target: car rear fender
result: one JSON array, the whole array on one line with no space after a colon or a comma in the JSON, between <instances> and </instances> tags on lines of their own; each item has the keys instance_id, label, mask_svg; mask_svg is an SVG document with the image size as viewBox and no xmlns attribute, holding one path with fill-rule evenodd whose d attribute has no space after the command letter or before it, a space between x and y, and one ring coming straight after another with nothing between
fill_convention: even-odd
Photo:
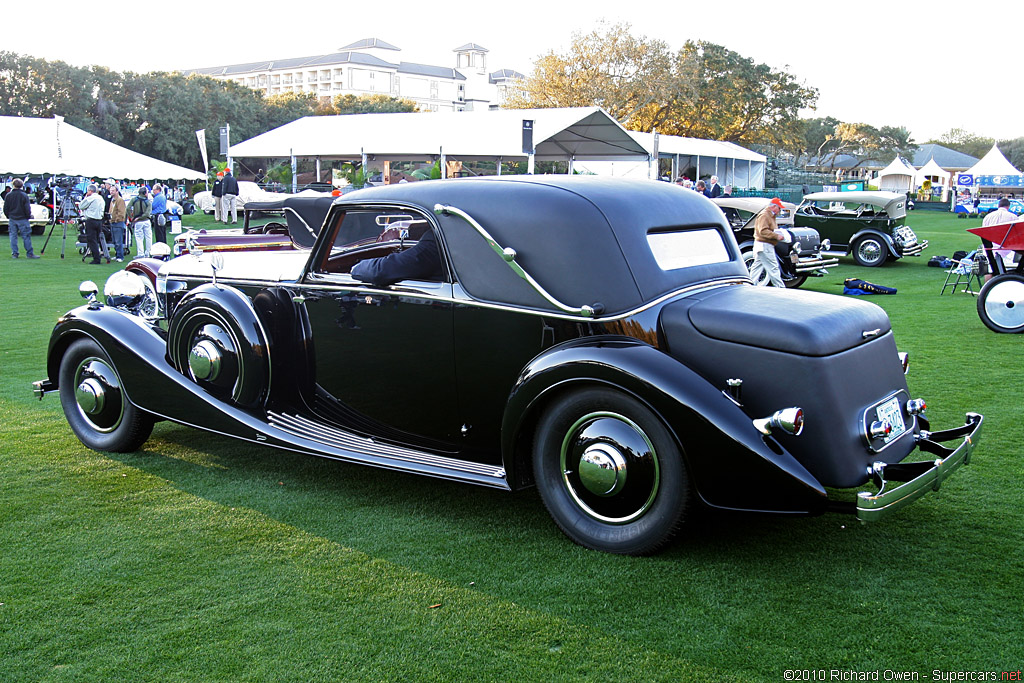
<instances>
[{"instance_id":1,"label":"car rear fender","mask_svg":"<svg viewBox=\"0 0 1024 683\"><path fill-rule=\"evenodd\" d=\"M616 388L647 404L672 432L684 455L695 489L707 504L723 508L805 513L822 511L826 503L826 489L772 437L763 435L753 426L753 419L767 416L748 416L736 402L683 364L646 343L623 338L588 338L553 347L530 361L511 393L502 428L503 455L510 482L522 486L527 485L534 426L545 409L567 391L597 384Z\"/></svg>"}]
</instances>

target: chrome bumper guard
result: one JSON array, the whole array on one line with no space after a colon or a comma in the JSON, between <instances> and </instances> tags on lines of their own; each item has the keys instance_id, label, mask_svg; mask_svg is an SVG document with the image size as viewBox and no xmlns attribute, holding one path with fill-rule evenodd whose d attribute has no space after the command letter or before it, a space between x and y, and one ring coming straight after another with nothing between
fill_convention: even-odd
<instances>
[{"instance_id":1,"label":"chrome bumper guard","mask_svg":"<svg viewBox=\"0 0 1024 683\"><path fill-rule=\"evenodd\" d=\"M33 394L41 401L45 394L57 391L51 380L47 379L44 380L33 382Z\"/></svg>"},{"instance_id":2,"label":"chrome bumper guard","mask_svg":"<svg viewBox=\"0 0 1024 683\"><path fill-rule=\"evenodd\" d=\"M838 258L833 257L829 258L824 258L818 257L801 258L794 266L795 273L810 273L819 270L837 266L839 262Z\"/></svg>"},{"instance_id":3,"label":"chrome bumper guard","mask_svg":"<svg viewBox=\"0 0 1024 683\"><path fill-rule=\"evenodd\" d=\"M904 247L902 251L902 256L918 256L927 248L929 243L926 239L917 243L917 244L911 247Z\"/></svg>"},{"instance_id":4,"label":"chrome bumper guard","mask_svg":"<svg viewBox=\"0 0 1024 683\"><path fill-rule=\"evenodd\" d=\"M978 443L984 419L981 414L967 413L964 426L939 432L922 432L918 437L918 445L923 451L939 456L933 461L888 464L876 462L870 469L870 473L879 489L878 493L862 492L857 494L856 513L861 522L877 521L931 491L937 491L944 480L960 467L969 463L972 452ZM939 443L963 437L962 442L953 449ZM893 481L903 483L890 488Z\"/></svg>"}]
</instances>

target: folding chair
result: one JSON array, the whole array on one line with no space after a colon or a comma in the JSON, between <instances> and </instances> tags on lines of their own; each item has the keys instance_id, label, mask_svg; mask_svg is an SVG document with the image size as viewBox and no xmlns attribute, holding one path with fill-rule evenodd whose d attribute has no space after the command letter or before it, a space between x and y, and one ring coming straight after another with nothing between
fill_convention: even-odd
<instances>
[{"instance_id":1,"label":"folding chair","mask_svg":"<svg viewBox=\"0 0 1024 683\"><path fill-rule=\"evenodd\" d=\"M982 279L982 266L981 261L984 257L984 252L980 250L970 252L964 259L954 260L952 267L946 271L946 278L939 295L943 295L947 288L951 288L954 293L960 285L964 285L963 293L968 293L976 296L983 284ZM973 287L976 280L977 290Z\"/></svg>"}]
</instances>

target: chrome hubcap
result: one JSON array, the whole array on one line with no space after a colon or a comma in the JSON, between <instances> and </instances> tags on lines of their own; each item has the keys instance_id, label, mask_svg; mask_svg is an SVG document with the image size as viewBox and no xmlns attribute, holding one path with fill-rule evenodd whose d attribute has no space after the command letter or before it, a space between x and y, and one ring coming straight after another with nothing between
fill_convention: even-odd
<instances>
[{"instance_id":1,"label":"chrome hubcap","mask_svg":"<svg viewBox=\"0 0 1024 683\"><path fill-rule=\"evenodd\" d=\"M105 391L101 382L94 378L88 378L83 381L77 386L75 394L76 400L80 408L87 414L94 415L102 412L105 404Z\"/></svg>"},{"instance_id":2,"label":"chrome hubcap","mask_svg":"<svg viewBox=\"0 0 1024 683\"><path fill-rule=\"evenodd\" d=\"M1024 325L1024 283L1014 280L994 284L988 292L984 305L985 312L993 323L1006 328L1016 328Z\"/></svg>"},{"instance_id":3,"label":"chrome hubcap","mask_svg":"<svg viewBox=\"0 0 1024 683\"><path fill-rule=\"evenodd\" d=\"M874 261L878 259L880 255L880 246L875 240L867 240L862 242L858 250L861 257L866 261Z\"/></svg>"},{"instance_id":4,"label":"chrome hubcap","mask_svg":"<svg viewBox=\"0 0 1024 683\"><path fill-rule=\"evenodd\" d=\"M204 339L195 344L189 353L188 362L191 373L197 379L212 381L216 380L221 371L222 357L220 350L212 340Z\"/></svg>"},{"instance_id":5,"label":"chrome hubcap","mask_svg":"<svg viewBox=\"0 0 1024 683\"><path fill-rule=\"evenodd\" d=\"M586 414L570 427L563 441L560 457L563 483L567 491L580 510L592 518L611 524L626 524L641 517L655 502L660 482L660 473L658 459L652 444L639 425L623 415L603 411Z\"/></svg>"},{"instance_id":6,"label":"chrome hubcap","mask_svg":"<svg viewBox=\"0 0 1024 683\"><path fill-rule=\"evenodd\" d=\"M627 467L626 460L622 453L610 444L599 443L586 448L579 462L579 475L581 482L585 488L596 495L604 497L612 496L620 492L626 483Z\"/></svg>"}]
</instances>

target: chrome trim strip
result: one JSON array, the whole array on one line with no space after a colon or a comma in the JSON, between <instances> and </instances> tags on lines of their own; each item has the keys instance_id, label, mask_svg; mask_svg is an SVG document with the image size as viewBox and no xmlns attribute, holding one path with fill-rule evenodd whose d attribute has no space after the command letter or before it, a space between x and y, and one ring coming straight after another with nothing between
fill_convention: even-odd
<instances>
[{"instance_id":1,"label":"chrome trim strip","mask_svg":"<svg viewBox=\"0 0 1024 683\"><path fill-rule=\"evenodd\" d=\"M433 210L435 214L440 215L452 214L461 218L477 231L491 247L508 265L519 277L523 279L539 294L550 303L563 311L590 318L596 314L595 308L589 305L578 307L569 306L559 301L550 294L516 262L516 253L514 249L501 247L482 226L467 213L456 207L449 205L435 204Z\"/></svg>"},{"instance_id":2,"label":"chrome trim strip","mask_svg":"<svg viewBox=\"0 0 1024 683\"><path fill-rule=\"evenodd\" d=\"M506 477L504 469L499 466L473 462L442 456L380 442L313 421L301 416L267 411L269 425L295 436L319 442L332 447L364 454L385 457L410 463L453 470L502 480Z\"/></svg>"},{"instance_id":3,"label":"chrome trim strip","mask_svg":"<svg viewBox=\"0 0 1024 683\"><path fill-rule=\"evenodd\" d=\"M411 294L443 303L471 306L493 310L500 310L542 317L579 321L580 317L552 311L546 311L476 300L468 297L464 298L440 296L409 287L399 287L381 288L363 284L353 280L349 283L341 284L328 284L322 274L310 274L310 280L297 286L310 285L330 291L340 291L397 296ZM638 314L671 299L729 286L744 285L752 285L752 281L746 277L729 277L713 281L690 285L665 294L652 301L630 310L616 315L590 318L588 322L603 323L625 319ZM458 291L464 291L457 285Z\"/></svg>"}]
</instances>

